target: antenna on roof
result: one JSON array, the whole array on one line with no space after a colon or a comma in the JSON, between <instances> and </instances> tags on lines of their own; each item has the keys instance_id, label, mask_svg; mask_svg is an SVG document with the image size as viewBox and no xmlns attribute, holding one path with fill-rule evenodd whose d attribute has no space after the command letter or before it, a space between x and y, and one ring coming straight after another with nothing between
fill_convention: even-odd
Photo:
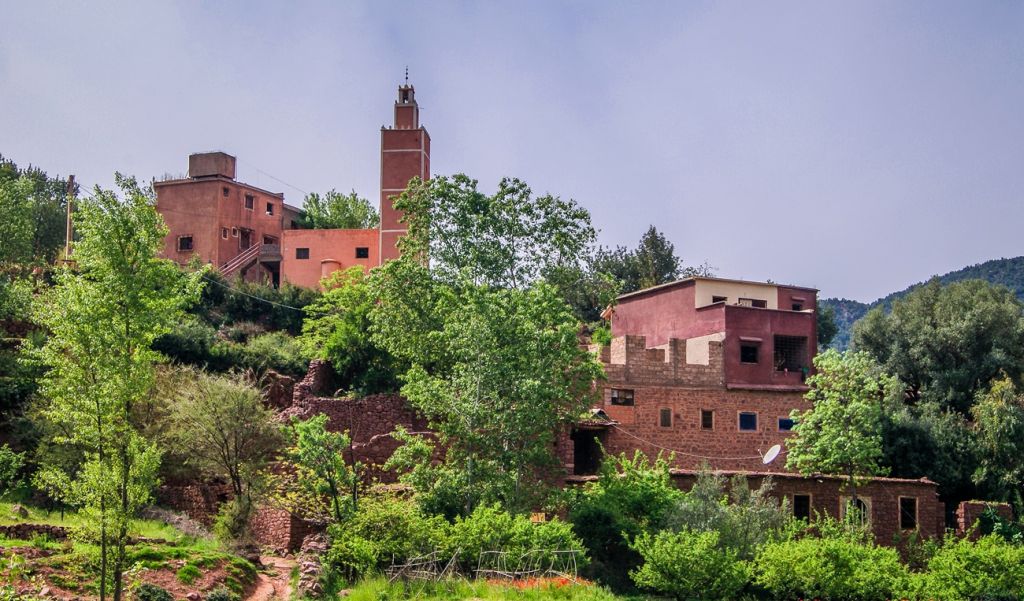
<instances>
[{"instance_id":1,"label":"antenna on roof","mask_svg":"<svg viewBox=\"0 0 1024 601\"><path fill-rule=\"evenodd\" d=\"M769 448L767 452L762 456L762 463L766 465L770 463L777 458L781 451L781 445L777 444Z\"/></svg>"},{"instance_id":2,"label":"antenna on roof","mask_svg":"<svg viewBox=\"0 0 1024 601\"><path fill-rule=\"evenodd\" d=\"M405 69L405 85L408 86L409 77L408 70L408 66L406 66Z\"/></svg>"}]
</instances>

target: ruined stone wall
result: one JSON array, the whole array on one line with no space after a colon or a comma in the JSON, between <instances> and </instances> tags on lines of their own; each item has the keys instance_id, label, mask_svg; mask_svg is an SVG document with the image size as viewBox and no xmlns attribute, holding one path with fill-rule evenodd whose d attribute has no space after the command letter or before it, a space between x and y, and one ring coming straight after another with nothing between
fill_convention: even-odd
<instances>
[{"instance_id":1,"label":"ruined stone wall","mask_svg":"<svg viewBox=\"0 0 1024 601\"><path fill-rule=\"evenodd\" d=\"M311 534L322 531L323 527L300 519L292 515L286 510L269 507L260 507L254 514L250 521L250 527L255 540L263 547L268 547L279 553L289 553L298 550L301 546L304 539Z\"/></svg>"},{"instance_id":2,"label":"ruined stone wall","mask_svg":"<svg viewBox=\"0 0 1024 601\"><path fill-rule=\"evenodd\" d=\"M186 514L190 518L202 524L207 527L211 526L219 505L232 497L230 486L223 484L193 483L185 485L164 485L157 488L155 495L155 500L157 505L169 508Z\"/></svg>"},{"instance_id":3,"label":"ruined stone wall","mask_svg":"<svg viewBox=\"0 0 1024 601\"><path fill-rule=\"evenodd\" d=\"M1012 520L1013 516L1012 506L1006 503L976 500L963 501L958 505L955 513L957 534L963 536L969 533L973 539L979 538L980 532L970 530L975 527L986 509L991 508L1003 519Z\"/></svg>"}]
</instances>

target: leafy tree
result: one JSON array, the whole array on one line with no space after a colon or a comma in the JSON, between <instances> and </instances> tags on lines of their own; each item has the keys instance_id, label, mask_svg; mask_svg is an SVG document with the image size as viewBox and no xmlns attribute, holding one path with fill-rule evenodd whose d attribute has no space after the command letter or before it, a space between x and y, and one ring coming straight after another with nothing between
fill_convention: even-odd
<instances>
[{"instance_id":1,"label":"leafy tree","mask_svg":"<svg viewBox=\"0 0 1024 601\"><path fill-rule=\"evenodd\" d=\"M25 461L25 454L15 452L5 443L0 449L0 496L4 495L10 490L16 486L19 480L19 475Z\"/></svg>"},{"instance_id":2,"label":"leafy tree","mask_svg":"<svg viewBox=\"0 0 1024 601\"><path fill-rule=\"evenodd\" d=\"M300 218L300 224L304 227L316 229L371 229L379 226L380 219L376 210L366 199L360 198L354 190L348 194L342 194L332 190L322 196L317 193L308 194L305 198L303 212Z\"/></svg>"},{"instance_id":3,"label":"leafy tree","mask_svg":"<svg viewBox=\"0 0 1024 601\"><path fill-rule=\"evenodd\" d=\"M823 349L829 346L838 331L838 327L836 323L836 314L834 305L819 305L816 312L817 328L817 341L819 349Z\"/></svg>"},{"instance_id":4,"label":"leafy tree","mask_svg":"<svg viewBox=\"0 0 1024 601\"><path fill-rule=\"evenodd\" d=\"M740 560L735 550L721 544L719 532L714 530L701 532L685 529L677 532L662 531L655 534L643 533L630 546L643 557L643 564L631 573L632 578L641 587L672 595L677 599L718 600L734 600L750 580L751 571L747 562Z\"/></svg>"},{"instance_id":5,"label":"leafy tree","mask_svg":"<svg viewBox=\"0 0 1024 601\"><path fill-rule=\"evenodd\" d=\"M538 280L549 267L576 263L579 250L587 248L594 236L587 212L576 205L550 196L535 198L523 181L504 179L493 197L477 192L475 180L460 175L421 182L413 180L394 205L405 212L409 233L401 241L402 257L376 270L371 278L372 297L378 300L370 314L374 342L406 365L401 392L429 421L445 454L443 464L422 466L411 474L427 499L449 499L448 513L468 513L481 502L499 501L512 510L521 510L542 499L551 488L542 472L558 463L552 451L556 429L574 420L586 409L593 394L592 381L600 375L600 365L577 345L578 321L553 287ZM432 443L423 439L416 449ZM429 255L429 267L421 260Z\"/></svg>"},{"instance_id":6,"label":"leafy tree","mask_svg":"<svg viewBox=\"0 0 1024 601\"><path fill-rule=\"evenodd\" d=\"M908 294L905 298L893 302L891 311L887 314L880 308L873 309L854 326L853 344L856 349L870 353L886 371L897 376L904 385L911 402L931 400L967 416L978 392L986 389L991 381L1005 373L1015 384L1019 384L1024 366L1024 320L1021 303L1008 289L978 280L959 282L944 286L935 279Z\"/></svg>"},{"instance_id":7,"label":"leafy tree","mask_svg":"<svg viewBox=\"0 0 1024 601\"><path fill-rule=\"evenodd\" d=\"M247 509L252 507L254 496L259 492L269 461L275 457L283 441L272 411L264 406L260 391L241 374L214 375L193 368L184 370L190 381L183 382L171 408L172 436L180 453L206 476L225 478L230 484L234 498L240 500Z\"/></svg>"},{"instance_id":8,"label":"leafy tree","mask_svg":"<svg viewBox=\"0 0 1024 601\"><path fill-rule=\"evenodd\" d=\"M0 205L5 205L4 191L15 191L17 200L13 201L20 209L18 213L5 213L0 229L4 233L0 238L0 244L7 244L6 236L12 229L19 232L16 246L22 244L26 217L28 222L27 228L30 238L28 258L41 262L53 262L58 256L65 242L67 183L60 177L50 177L43 171L35 167L19 168L15 163L0 156ZM17 225L7 222L13 220Z\"/></svg>"},{"instance_id":9,"label":"leafy tree","mask_svg":"<svg viewBox=\"0 0 1024 601\"><path fill-rule=\"evenodd\" d=\"M973 477L975 482L985 489L989 498L1013 502L1019 508L1024 506L1024 464L1020 461L1024 453L1024 398L1007 377L993 383L991 389L982 396L972 409L977 436L979 463Z\"/></svg>"},{"instance_id":10,"label":"leafy tree","mask_svg":"<svg viewBox=\"0 0 1024 601\"><path fill-rule=\"evenodd\" d=\"M351 441L347 434L327 431L328 416L322 414L305 421L292 420L292 445L287 455L296 472L297 493L301 498L304 512L317 517L326 513L337 524L356 511L358 499L358 465L353 462L354 468L350 468L345 460L345 453L351 453ZM327 511L312 509L321 506L326 498Z\"/></svg>"},{"instance_id":11,"label":"leafy tree","mask_svg":"<svg viewBox=\"0 0 1024 601\"><path fill-rule=\"evenodd\" d=\"M0 264L7 266L31 262L33 255L33 240L34 232L32 218L32 182L28 177L22 176L15 179L0 179L0 212L4 217L0 222Z\"/></svg>"},{"instance_id":12,"label":"leafy tree","mask_svg":"<svg viewBox=\"0 0 1024 601\"><path fill-rule=\"evenodd\" d=\"M641 238L635 251L621 246L614 249L599 249L595 256L594 269L600 273L608 274L621 283L621 293L627 293L688 277L704 277L712 275L713 269L707 264L695 266L684 266L681 259L675 254L674 245L652 225Z\"/></svg>"},{"instance_id":13,"label":"leafy tree","mask_svg":"<svg viewBox=\"0 0 1024 601\"><path fill-rule=\"evenodd\" d=\"M128 568L126 550L130 524L137 511L149 501L160 458L159 449L140 435L132 421L134 406L146 396L153 382L153 365L159 356L149 348L155 339L169 329L194 291L192 284L171 262L157 258L167 231L155 209L152 191L143 191L134 179L115 175L123 196L97 188L93 196L80 202L78 228L81 238L76 247L77 272L66 268L57 274L57 285L41 299L35 318L51 333L38 355L50 369L43 381L43 392L51 401L46 415L65 433L56 442L79 445L86 451L86 460L72 483L70 498L82 507L87 530L101 544L100 595L102 600L111 586L115 601L122 599L124 571Z\"/></svg>"},{"instance_id":14,"label":"leafy tree","mask_svg":"<svg viewBox=\"0 0 1024 601\"><path fill-rule=\"evenodd\" d=\"M374 305L374 299L362 267L357 266L336 272L323 280L324 294L306 308L308 316L303 325L303 334L299 341L309 355L330 362L344 389L363 394L370 394L397 390L399 386L397 379L398 369L392 356L373 342L370 336L370 313Z\"/></svg>"},{"instance_id":15,"label":"leafy tree","mask_svg":"<svg viewBox=\"0 0 1024 601\"><path fill-rule=\"evenodd\" d=\"M845 475L855 503L857 499L856 490L860 478L882 474L882 401L886 396L896 394L898 384L895 379L882 373L868 354L851 352L841 353L831 349L815 357L814 364L817 371L806 381L810 389L805 397L814 404L810 410L803 412L796 410L790 414L794 420L794 436L785 442L788 450L787 467L808 476L817 472Z\"/></svg>"}]
</instances>

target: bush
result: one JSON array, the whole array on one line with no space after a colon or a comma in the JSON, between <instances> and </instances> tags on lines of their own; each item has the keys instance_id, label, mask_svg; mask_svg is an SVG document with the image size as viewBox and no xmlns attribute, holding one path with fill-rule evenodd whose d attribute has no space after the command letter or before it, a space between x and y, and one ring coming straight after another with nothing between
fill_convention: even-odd
<instances>
[{"instance_id":1,"label":"bush","mask_svg":"<svg viewBox=\"0 0 1024 601\"><path fill-rule=\"evenodd\" d=\"M219 509L213 524L213 532L221 542L245 543L249 537L249 523L253 508L252 502L244 498L236 498L223 503Z\"/></svg>"},{"instance_id":2,"label":"bush","mask_svg":"<svg viewBox=\"0 0 1024 601\"><path fill-rule=\"evenodd\" d=\"M750 577L749 564L737 558L737 552L720 544L719 533L714 531L698 532L684 530L675 533L663 531L653 535L646 533L639 535L631 546L644 560L640 568L630 573L637 585L661 593L670 594L679 599L733 599L747 584Z\"/></svg>"},{"instance_id":3,"label":"bush","mask_svg":"<svg viewBox=\"0 0 1024 601\"><path fill-rule=\"evenodd\" d=\"M483 552L492 551L505 551L505 564L511 568L518 564L528 552L535 552L532 558L546 565L553 558L552 551L577 551L577 567L584 567L587 561L582 542L574 533L571 525L556 519L536 524L531 522L527 516L511 514L494 505L480 505L469 516L457 518L450 528L447 554L453 554L458 549L460 562L465 569L470 570L476 566Z\"/></svg>"},{"instance_id":4,"label":"bush","mask_svg":"<svg viewBox=\"0 0 1024 601\"><path fill-rule=\"evenodd\" d=\"M307 371L309 362L301 347L293 337L281 332L271 332L253 337L241 349L241 360L242 366L261 372L271 369L287 375L302 377Z\"/></svg>"},{"instance_id":5,"label":"bush","mask_svg":"<svg viewBox=\"0 0 1024 601\"><path fill-rule=\"evenodd\" d=\"M919 598L931 598L949 601L984 599L1024 599L1024 547L1012 545L996 535L990 535L973 542L968 539L951 539L937 551L928 563L928 571L914 579L919 588L915 592Z\"/></svg>"},{"instance_id":6,"label":"bush","mask_svg":"<svg viewBox=\"0 0 1024 601\"><path fill-rule=\"evenodd\" d=\"M206 594L205 601L239 601L239 596L224 586L220 586Z\"/></svg>"},{"instance_id":7,"label":"bush","mask_svg":"<svg viewBox=\"0 0 1024 601\"><path fill-rule=\"evenodd\" d=\"M856 600L868 601L895 598L908 588L908 573L895 549L879 547L871 543L864 543L852 537L829 536L824 538L807 538L768 543L761 548L754 562L754 582L778 599L810 598Z\"/></svg>"},{"instance_id":8,"label":"bush","mask_svg":"<svg viewBox=\"0 0 1024 601\"><path fill-rule=\"evenodd\" d=\"M174 601L173 596L165 589L156 585L148 583L143 583L136 589L134 594L136 601Z\"/></svg>"},{"instance_id":9,"label":"bush","mask_svg":"<svg viewBox=\"0 0 1024 601\"><path fill-rule=\"evenodd\" d=\"M187 585L190 585L197 580L202 577L202 573L198 567L191 563L187 563L178 570L175 577L181 582Z\"/></svg>"}]
</instances>

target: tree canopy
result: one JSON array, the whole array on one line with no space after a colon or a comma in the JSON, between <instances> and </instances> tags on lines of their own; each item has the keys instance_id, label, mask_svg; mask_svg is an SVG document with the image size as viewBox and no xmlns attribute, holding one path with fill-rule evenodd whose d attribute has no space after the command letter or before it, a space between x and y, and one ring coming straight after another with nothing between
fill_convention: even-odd
<instances>
[{"instance_id":1,"label":"tree canopy","mask_svg":"<svg viewBox=\"0 0 1024 601\"><path fill-rule=\"evenodd\" d=\"M0 223L0 262L39 262L52 263L58 256L65 241L67 183L59 177L49 177L46 172L34 167L20 168L15 163L0 156L0 210L4 216Z\"/></svg>"},{"instance_id":2,"label":"tree canopy","mask_svg":"<svg viewBox=\"0 0 1024 601\"><path fill-rule=\"evenodd\" d=\"M305 197L303 210L299 222L304 227L316 229L368 229L379 227L380 217L377 211L369 201L358 196L354 190L348 194L344 194L331 190L322 196L318 193L310 193Z\"/></svg>"}]
</instances>

